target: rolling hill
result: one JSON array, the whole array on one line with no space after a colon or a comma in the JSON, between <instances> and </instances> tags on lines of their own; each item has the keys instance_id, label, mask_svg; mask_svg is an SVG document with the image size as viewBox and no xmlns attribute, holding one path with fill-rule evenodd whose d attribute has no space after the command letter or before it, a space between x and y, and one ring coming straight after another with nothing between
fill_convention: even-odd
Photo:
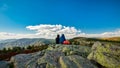
<instances>
[{"instance_id":1,"label":"rolling hill","mask_svg":"<svg viewBox=\"0 0 120 68\"><path fill-rule=\"evenodd\" d=\"M92 46L93 44L94 43L98 41L100 42L107 43L112 43L118 45L119 45L120 41L120 39L119 41L120 37L112 38L105 38L107 39L103 38L105 39L101 38L92 38L80 37L77 37L73 38L69 40L71 43L72 44L79 45L83 45Z\"/></svg>"},{"instance_id":2,"label":"rolling hill","mask_svg":"<svg viewBox=\"0 0 120 68\"><path fill-rule=\"evenodd\" d=\"M14 46L25 47L29 45L37 45L46 44L50 44L54 43L54 40L53 39L49 39L39 38L33 38L31 39L27 38L24 38L20 39L14 39L2 40L0 43L0 49L4 48L5 47L13 47Z\"/></svg>"},{"instance_id":3,"label":"rolling hill","mask_svg":"<svg viewBox=\"0 0 120 68\"><path fill-rule=\"evenodd\" d=\"M101 38L104 40L115 41L120 41L120 37L112 37L108 38Z\"/></svg>"}]
</instances>

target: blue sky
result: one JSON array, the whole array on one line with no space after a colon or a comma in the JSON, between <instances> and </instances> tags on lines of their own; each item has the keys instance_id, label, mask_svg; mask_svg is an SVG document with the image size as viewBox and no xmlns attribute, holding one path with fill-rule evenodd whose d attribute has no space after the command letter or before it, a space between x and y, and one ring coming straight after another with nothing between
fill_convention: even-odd
<instances>
[{"instance_id":1,"label":"blue sky","mask_svg":"<svg viewBox=\"0 0 120 68\"><path fill-rule=\"evenodd\" d=\"M42 24L49 24L53 25L60 24L64 26L74 27L77 29L79 29L86 33L97 33L108 32L113 31L120 28L120 0L0 0L0 32L18 33L33 33L35 32L26 29L26 26L33 25L31 26Z\"/></svg>"}]
</instances>

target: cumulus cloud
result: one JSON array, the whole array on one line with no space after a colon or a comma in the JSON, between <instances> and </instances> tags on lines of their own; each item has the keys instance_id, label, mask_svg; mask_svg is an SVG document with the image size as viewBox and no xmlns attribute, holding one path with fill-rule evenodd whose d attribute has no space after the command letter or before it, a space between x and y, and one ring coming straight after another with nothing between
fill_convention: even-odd
<instances>
[{"instance_id":1,"label":"cumulus cloud","mask_svg":"<svg viewBox=\"0 0 120 68\"><path fill-rule=\"evenodd\" d=\"M47 38L53 38L58 34L65 34L67 38L68 37L69 38L77 36L80 34L84 34L82 33L80 33L82 32L74 27L65 26L59 25L49 25L45 24L47 25L43 24L39 24L41 25L32 26L28 26L26 27L27 29L36 31L36 35L45 36Z\"/></svg>"},{"instance_id":2,"label":"cumulus cloud","mask_svg":"<svg viewBox=\"0 0 120 68\"><path fill-rule=\"evenodd\" d=\"M46 38L48 36L49 37L53 37L57 34L65 34L67 38L71 38L80 36L83 37L113 37L120 36L120 29L118 30L116 30L112 32L105 32L98 34L87 34L83 32L79 29L77 29L74 27L65 26L59 25L46 25L48 24L44 25L46 24L42 24L40 25L32 26L28 26L26 27L27 29L36 31L36 35L43 35L44 36L45 34Z\"/></svg>"},{"instance_id":3,"label":"cumulus cloud","mask_svg":"<svg viewBox=\"0 0 120 68\"><path fill-rule=\"evenodd\" d=\"M20 34L10 33L4 32L0 32L0 39L11 39L16 38L14 39L23 38L49 38L54 39L55 38L57 34L61 34L59 35L64 34L65 34L65 35L67 39L75 37L113 37L120 36L120 30L116 30L112 32L105 32L98 34L87 34L83 32L79 29L77 29L74 27L59 25L55 25L46 24L42 24L38 25L32 26L33 25L25 27L29 30L35 31L35 33L31 34Z\"/></svg>"}]
</instances>

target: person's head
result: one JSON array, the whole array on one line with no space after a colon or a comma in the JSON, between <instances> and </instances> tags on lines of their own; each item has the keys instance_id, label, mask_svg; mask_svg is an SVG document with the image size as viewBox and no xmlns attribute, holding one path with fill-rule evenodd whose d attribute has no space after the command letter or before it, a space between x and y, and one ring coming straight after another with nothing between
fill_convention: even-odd
<instances>
[{"instance_id":1,"label":"person's head","mask_svg":"<svg viewBox=\"0 0 120 68\"><path fill-rule=\"evenodd\" d=\"M65 35L63 34L61 34L61 37L65 37Z\"/></svg>"},{"instance_id":2,"label":"person's head","mask_svg":"<svg viewBox=\"0 0 120 68\"><path fill-rule=\"evenodd\" d=\"M65 40L66 40L64 34L62 34L60 38L60 42L62 45Z\"/></svg>"},{"instance_id":3,"label":"person's head","mask_svg":"<svg viewBox=\"0 0 120 68\"><path fill-rule=\"evenodd\" d=\"M58 39L60 37L58 33L57 36Z\"/></svg>"}]
</instances>

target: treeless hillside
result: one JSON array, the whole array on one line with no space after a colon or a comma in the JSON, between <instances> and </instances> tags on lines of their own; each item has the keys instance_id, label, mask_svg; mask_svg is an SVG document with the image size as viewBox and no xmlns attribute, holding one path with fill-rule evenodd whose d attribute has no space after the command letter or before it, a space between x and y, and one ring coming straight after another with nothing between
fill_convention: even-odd
<instances>
[{"instance_id":1,"label":"treeless hillside","mask_svg":"<svg viewBox=\"0 0 120 68\"><path fill-rule=\"evenodd\" d=\"M120 37L112 37L108 38L102 38L103 40L114 41L120 41Z\"/></svg>"}]
</instances>

